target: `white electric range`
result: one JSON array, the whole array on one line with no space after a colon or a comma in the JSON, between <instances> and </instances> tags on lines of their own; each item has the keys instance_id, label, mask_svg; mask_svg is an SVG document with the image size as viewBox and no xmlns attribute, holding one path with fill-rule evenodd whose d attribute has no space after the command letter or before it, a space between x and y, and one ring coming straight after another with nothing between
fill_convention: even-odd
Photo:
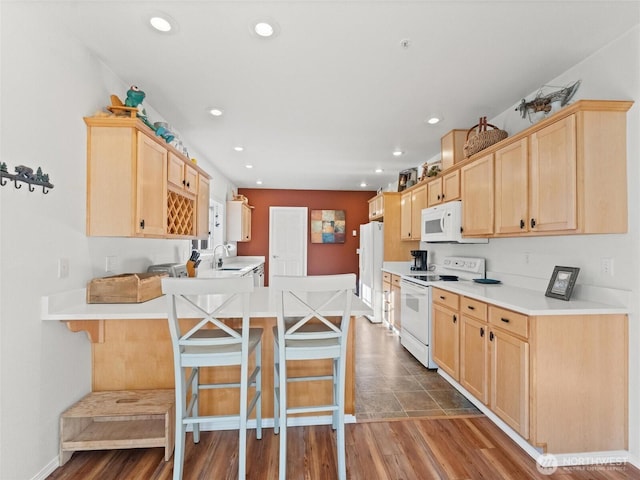
<instances>
[{"instance_id":1,"label":"white electric range","mask_svg":"<svg viewBox=\"0 0 640 480\"><path fill-rule=\"evenodd\" d=\"M402 276L401 283L401 344L427 368L437 368L438 366L433 360L431 350L432 329L431 324L431 287L443 281L468 281L485 277L485 259L474 257L445 257L441 265L435 265L433 270L427 271L414 271L409 275Z\"/></svg>"}]
</instances>

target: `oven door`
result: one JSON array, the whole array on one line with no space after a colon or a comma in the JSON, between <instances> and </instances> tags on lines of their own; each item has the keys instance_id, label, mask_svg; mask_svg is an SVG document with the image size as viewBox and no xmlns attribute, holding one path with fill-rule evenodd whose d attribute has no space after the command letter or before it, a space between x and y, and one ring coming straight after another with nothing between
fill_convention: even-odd
<instances>
[{"instance_id":1,"label":"oven door","mask_svg":"<svg viewBox=\"0 0 640 480\"><path fill-rule=\"evenodd\" d=\"M428 286L420 285L405 279L401 279L401 327L402 333L406 332L410 334L417 340L424 345L429 345L430 323L429 301L430 289Z\"/></svg>"}]
</instances>

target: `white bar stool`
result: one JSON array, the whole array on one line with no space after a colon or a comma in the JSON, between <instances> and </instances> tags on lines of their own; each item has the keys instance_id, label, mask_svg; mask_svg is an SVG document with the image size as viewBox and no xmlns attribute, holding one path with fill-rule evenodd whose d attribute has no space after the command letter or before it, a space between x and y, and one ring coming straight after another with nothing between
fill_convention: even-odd
<instances>
[{"instance_id":1,"label":"white bar stool","mask_svg":"<svg viewBox=\"0 0 640 480\"><path fill-rule=\"evenodd\" d=\"M162 278L162 290L167 296L169 312L169 326L173 347L176 403L175 445L173 479L178 480L182 479L186 430L187 425L193 425L193 443L199 443L201 423L231 418L239 420L239 455L238 478L246 478L246 434L248 417L255 407L256 414L256 435L259 440L262 436L261 395L261 328L250 328L250 294L253 290L253 277L232 278ZM239 415L200 416L198 408L200 389L240 388ZM240 365L240 381L233 383L200 383L200 367L217 367ZM241 304L242 318L242 329L230 328L217 317L223 308L239 300ZM190 311L186 318L199 317L200 321L186 333L181 332L178 316L178 304L184 304L180 312ZM255 351L255 368L249 373L249 355ZM248 399L248 387L255 387L253 398ZM189 389L191 396L188 404L187 400Z\"/></svg>"},{"instance_id":2,"label":"white bar stool","mask_svg":"<svg viewBox=\"0 0 640 480\"><path fill-rule=\"evenodd\" d=\"M346 353L353 292L356 285L356 276L352 274L314 276L274 276L269 286L277 293L277 325L274 330L274 432L280 435L279 479L286 479L287 414L332 412L332 428L336 431L336 442L338 465L338 479L346 480L345 428L344 424ZM327 405L287 407L287 382L315 381L313 380L332 380L333 402ZM332 375L288 376L286 360L314 360L330 358L333 362ZM335 324L326 317L341 317L340 324Z\"/></svg>"}]
</instances>

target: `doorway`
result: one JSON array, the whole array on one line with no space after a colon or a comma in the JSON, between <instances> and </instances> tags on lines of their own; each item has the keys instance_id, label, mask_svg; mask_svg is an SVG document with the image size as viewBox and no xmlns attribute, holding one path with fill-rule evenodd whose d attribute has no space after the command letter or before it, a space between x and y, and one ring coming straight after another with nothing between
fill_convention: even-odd
<instances>
[{"instance_id":1,"label":"doorway","mask_svg":"<svg viewBox=\"0 0 640 480\"><path fill-rule=\"evenodd\" d=\"M308 221L308 209L304 207L270 207L269 212L269 285L273 275L307 275L307 243Z\"/></svg>"}]
</instances>

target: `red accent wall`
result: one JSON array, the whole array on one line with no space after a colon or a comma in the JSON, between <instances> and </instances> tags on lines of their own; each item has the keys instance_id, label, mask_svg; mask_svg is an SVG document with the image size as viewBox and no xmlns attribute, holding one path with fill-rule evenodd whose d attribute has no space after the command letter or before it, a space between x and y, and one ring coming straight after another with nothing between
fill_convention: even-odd
<instances>
[{"instance_id":1,"label":"red accent wall","mask_svg":"<svg viewBox=\"0 0 640 480\"><path fill-rule=\"evenodd\" d=\"M346 230L346 238L344 244L318 244L310 242L310 222L308 226L307 241L307 275L350 273L358 274L358 257L356 250L359 246L359 226L368 222L368 200L377 194L373 191L334 191L300 190L250 189L238 189L238 194L245 195L251 206L255 207L252 211L251 242L238 242L238 255L265 256L265 285L268 281L269 253L269 207L274 206L299 207L307 207L308 209L345 210ZM352 235L353 230L357 231L357 237Z\"/></svg>"}]
</instances>

